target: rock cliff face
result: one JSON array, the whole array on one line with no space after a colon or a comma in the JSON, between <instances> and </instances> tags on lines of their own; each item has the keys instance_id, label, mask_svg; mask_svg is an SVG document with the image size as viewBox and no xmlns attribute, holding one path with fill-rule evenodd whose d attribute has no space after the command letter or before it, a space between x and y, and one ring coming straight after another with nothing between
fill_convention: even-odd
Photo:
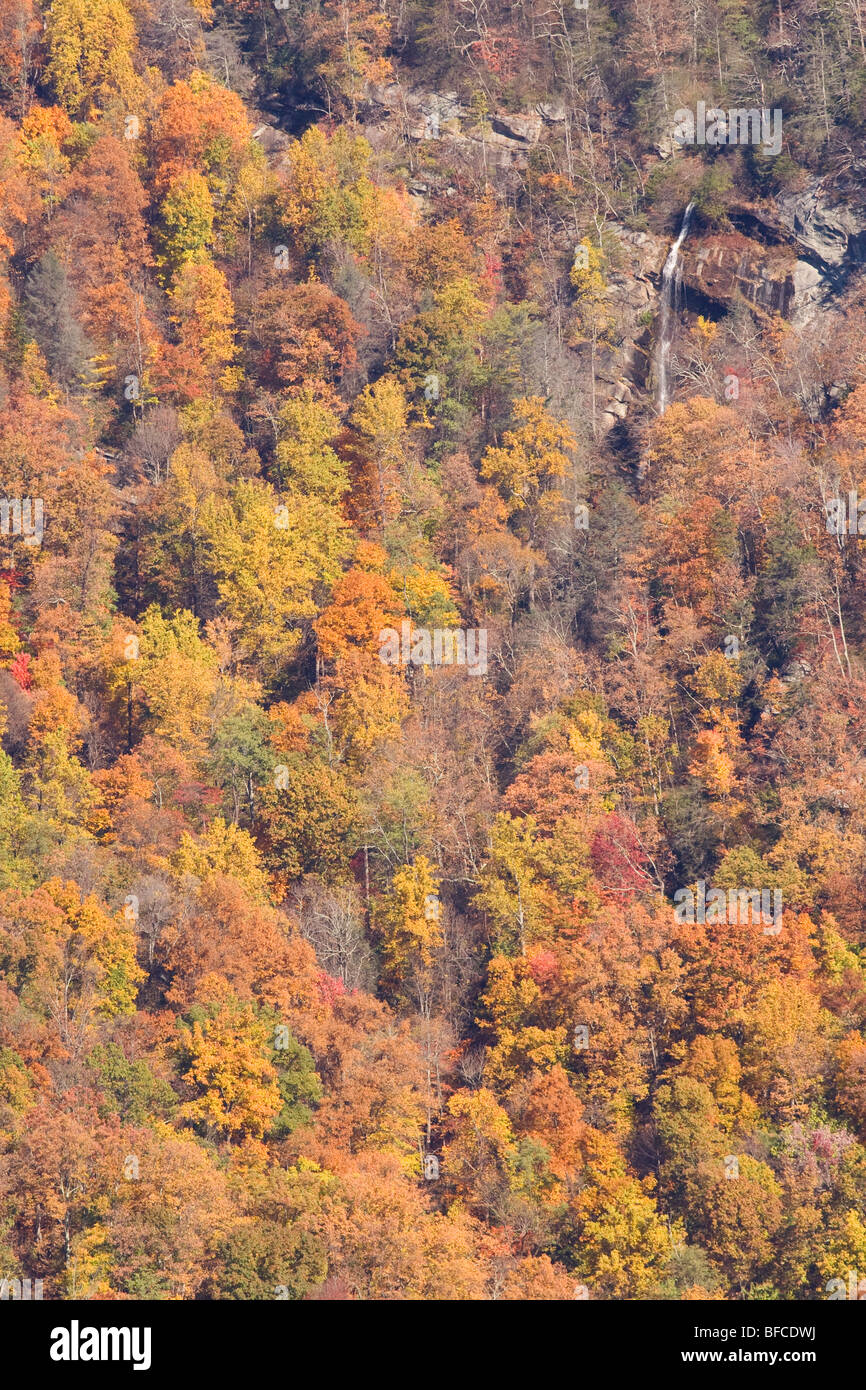
<instances>
[{"instance_id":1,"label":"rock cliff face","mask_svg":"<svg viewBox=\"0 0 866 1390\"><path fill-rule=\"evenodd\" d=\"M668 248L667 239L615 225L612 230L622 248L621 267L609 276L609 298L616 314L622 340L618 347L600 354L596 366L596 375L607 397L601 416L601 428L605 433L626 418L636 394L645 389L649 378L652 340L651 321L658 308L658 281Z\"/></svg>"},{"instance_id":2,"label":"rock cliff face","mask_svg":"<svg viewBox=\"0 0 866 1390\"><path fill-rule=\"evenodd\" d=\"M715 313L722 312L741 296L758 309L787 316L795 296L794 272L797 262L795 253L788 248L771 247L733 230L725 233L696 237L682 247L682 278L687 297L695 308L709 307Z\"/></svg>"},{"instance_id":3,"label":"rock cliff face","mask_svg":"<svg viewBox=\"0 0 866 1390\"><path fill-rule=\"evenodd\" d=\"M801 330L832 303L851 275L866 263L866 210L832 203L817 182L800 192L782 197L769 207L741 204L730 209L730 227L724 231L702 231L699 220L680 251L684 309L718 318L743 302L758 313L779 314ZM659 288L669 239L614 227L623 251L621 268L609 276L609 296L616 313L622 340L620 346L601 354L595 370L607 398L600 423L605 432L627 416L633 399L652 385L652 350L658 328ZM649 314L654 318L652 329L646 326Z\"/></svg>"},{"instance_id":4,"label":"rock cliff face","mask_svg":"<svg viewBox=\"0 0 866 1390\"><path fill-rule=\"evenodd\" d=\"M702 229L699 217L681 250L682 304L685 310L718 318L743 302L759 314L780 314L801 329L830 305L850 276L866 263L866 207L840 204L818 179L804 189L763 204L737 204L729 210L730 225L722 231ZM366 134L374 145L398 127L409 142L448 141L462 157L508 176L508 171L525 168L528 156L550 128L565 120L565 108L556 101L541 102L532 110L516 114L491 112L482 120L452 92L415 90L397 83L368 84L362 116ZM653 386L652 362L658 315L661 274L671 237L609 225L623 252L608 276L608 295L616 321L615 346L599 349L595 363L600 405L599 426L605 432L626 418L634 401ZM256 136L276 163L283 159L289 138L264 114ZM429 184L416 177L408 183L409 196L426 205L436 194Z\"/></svg>"},{"instance_id":5,"label":"rock cliff face","mask_svg":"<svg viewBox=\"0 0 866 1390\"><path fill-rule=\"evenodd\" d=\"M527 152L537 144L545 124L554 124L566 117L555 103L540 103L534 111L519 114L491 113L482 120L460 101L455 92L427 92L408 89L398 83L382 84L369 83L367 89L366 125L369 132L386 121L395 120L401 122L405 138L416 141L450 141L470 152L475 151L492 167L522 167Z\"/></svg>"},{"instance_id":6,"label":"rock cliff face","mask_svg":"<svg viewBox=\"0 0 866 1390\"><path fill-rule=\"evenodd\" d=\"M745 205L730 210L731 230L702 236L699 231L683 249L683 283L694 308L708 307L711 313L723 312L739 299L765 312L779 314L800 326L808 323L818 309L844 286L850 274L866 260L866 212L843 206L828 206L817 183L805 191L779 198L772 212Z\"/></svg>"},{"instance_id":7,"label":"rock cliff face","mask_svg":"<svg viewBox=\"0 0 866 1390\"><path fill-rule=\"evenodd\" d=\"M833 269L843 271L866 260L866 210L845 206L828 206L822 195L821 184L815 184L802 192L781 197L776 204L779 223L790 232L801 246L812 252L829 271Z\"/></svg>"}]
</instances>

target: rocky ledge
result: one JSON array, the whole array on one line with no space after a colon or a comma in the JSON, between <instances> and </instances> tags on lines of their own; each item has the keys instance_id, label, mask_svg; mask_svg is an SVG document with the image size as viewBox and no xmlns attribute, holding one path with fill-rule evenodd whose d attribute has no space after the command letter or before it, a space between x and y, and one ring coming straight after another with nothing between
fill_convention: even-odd
<instances>
[{"instance_id":1,"label":"rocky ledge","mask_svg":"<svg viewBox=\"0 0 866 1390\"><path fill-rule=\"evenodd\" d=\"M484 158L493 165L522 167L527 153L538 143L545 125L555 125L565 119L565 108L554 102L540 102L533 111L521 113L490 112L483 118L462 103L455 92L413 90L398 83L378 84L370 82L366 89L366 105L363 115L365 125L373 129L385 122L397 120L401 123L404 136L411 141L450 141L468 149L484 147Z\"/></svg>"},{"instance_id":2,"label":"rocky ledge","mask_svg":"<svg viewBox=\"0 0 866 1390\"><path fill-rule=\"evenodd\" d=\"M712 313L726 310L740 299L761 311L783 315L797 326L807 324L822 305L843 288L850 274L866 262L866 210L833 204L817 181L802 191L779 197L771 214L761 206L743 204L730 208L730 230L702 234L699 229L684 245L682 255L683 285L695 308L708 307Z\"/></svg>"}]
</instances>

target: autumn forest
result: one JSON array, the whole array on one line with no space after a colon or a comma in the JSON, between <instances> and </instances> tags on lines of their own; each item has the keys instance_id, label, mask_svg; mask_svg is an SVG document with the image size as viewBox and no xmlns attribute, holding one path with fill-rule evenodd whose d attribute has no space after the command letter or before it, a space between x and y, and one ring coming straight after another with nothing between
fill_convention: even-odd
<instances>
[{"instance_id":1,"label":"autumn forest","mask_svg":"<svg viewBox=\"0 0 866 1390\"><path fill-rule=\"evenodd\" d=\"M45 1301L818 1301L866 1297L866 549L866 2L849 0L0 0L0 1273L4 1300L37 1286Z\"/></svg>"}]
</instances>

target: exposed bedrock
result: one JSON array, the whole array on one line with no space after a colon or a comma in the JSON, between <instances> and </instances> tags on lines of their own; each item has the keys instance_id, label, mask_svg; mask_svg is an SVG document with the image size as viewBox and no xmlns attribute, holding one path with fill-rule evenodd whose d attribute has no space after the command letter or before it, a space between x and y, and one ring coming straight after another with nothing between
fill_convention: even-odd
<instances>
[{"instance_id":1,"label":"exposed bedrock","mask_svg":"<svg viewBox=\"0 0 866 1390\"><path fill-rule=\"evenodd\" d=\"M803 191L780 197L770 209L743 204L729 210L730 230L701 234L699 228L683 249L682 262L683 283L687 292L724 311L740 298L763 312L782 314L798 327L810 321L822 304L842 290L851 275L866 261L866 210L835 204L816 182Z\"/></svg>"}]
</instances>

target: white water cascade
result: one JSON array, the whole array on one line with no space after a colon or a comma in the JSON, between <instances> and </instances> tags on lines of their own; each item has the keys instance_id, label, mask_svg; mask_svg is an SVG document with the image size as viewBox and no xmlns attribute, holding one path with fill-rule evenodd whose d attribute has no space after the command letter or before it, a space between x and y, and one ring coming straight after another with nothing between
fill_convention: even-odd
<instances>
[{"instance_id":1,"label":"white water cascade","mask_svg":"<svg viewBox=\"0 0 866 1390\"><path fill-rule=\"evenodd\" d=\"M695 203L690 202L686 208L678 235L671 247L665 262L662 273L660 297L661 304L659 333L656 360L657 406L659 415L664 413L669 403L668 374L668 359L672 341L674 320L682 279L682 271L679 261L679 253L688 232Z\"/></svg>"}]
</instances>

